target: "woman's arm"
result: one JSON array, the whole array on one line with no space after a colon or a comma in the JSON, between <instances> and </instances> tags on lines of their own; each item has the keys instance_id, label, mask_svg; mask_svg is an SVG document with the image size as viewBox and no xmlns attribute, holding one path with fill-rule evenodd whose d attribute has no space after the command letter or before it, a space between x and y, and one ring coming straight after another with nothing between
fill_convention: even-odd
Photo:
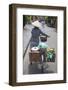
<instances>
[{"instance_id":1,"label":"woman's arm","mask_svg":"<svg viewBox=\"0 0 68 90\"><path fill-rule=\"evenodd\" d=\"M40 30L40 34L45 35L43 36L51 37L49 36L48 35L44 33Z\"/></svg>"}]
</instances>

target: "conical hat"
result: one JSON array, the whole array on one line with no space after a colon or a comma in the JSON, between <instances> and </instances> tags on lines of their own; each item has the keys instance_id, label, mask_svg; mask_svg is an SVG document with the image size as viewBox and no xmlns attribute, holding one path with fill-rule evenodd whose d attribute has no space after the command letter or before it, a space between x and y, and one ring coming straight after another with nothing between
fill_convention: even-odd
<instances>
[{"instance_id":1,"label":"conical hat","mask_svg":"<svg viewBox=\"0 0 68 90\"><path fill-rule=\"evenodd\" d=\"M35 21L31 24L36 27L41 28L41 23L37 20L38 21Z\"/></svg>"}]
</instances>

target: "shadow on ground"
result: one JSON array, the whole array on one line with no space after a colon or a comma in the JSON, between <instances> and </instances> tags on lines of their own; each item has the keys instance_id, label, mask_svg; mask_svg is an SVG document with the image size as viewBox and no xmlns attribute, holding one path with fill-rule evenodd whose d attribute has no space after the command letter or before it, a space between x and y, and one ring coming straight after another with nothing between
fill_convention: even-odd
<instances>
[{"instance_id":1,"label":"shadow on ground","mask_svg":"<svg viewBox=\"0 0 68 90\"><path fill-rule=\"evenodd\" d=\"M38 63L32 63L34 64L29 64L29 65L28 69L29 67L28 71L29 69L29 74L44 74L47 73L45 74L51 73L55 73L53 71L49 70L46 69L50 66L46 65L48 66L44 67L45 66L41 67L43 66L36 64Z\"/></svg>"}]
</instances>

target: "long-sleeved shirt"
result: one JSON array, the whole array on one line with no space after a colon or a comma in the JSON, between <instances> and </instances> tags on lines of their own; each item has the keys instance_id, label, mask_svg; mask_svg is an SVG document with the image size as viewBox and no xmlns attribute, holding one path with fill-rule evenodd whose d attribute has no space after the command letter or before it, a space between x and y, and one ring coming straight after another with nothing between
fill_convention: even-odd
<instances>
[{"instance_id":1,"label":"long-sleeved shirt","mask_svg":"<svg viewBox=\"0 0 68 90\"><path fill-rule=\"evenodd\" d=\"M31 40L31 44L35 44L31 46L38 46L39 42L39 38L40 34L45 35L43 36L48 36L40 30L41 29L34 27L36 28L33 28L31 33L32 35Z\"/></svg>"}]
</instances>

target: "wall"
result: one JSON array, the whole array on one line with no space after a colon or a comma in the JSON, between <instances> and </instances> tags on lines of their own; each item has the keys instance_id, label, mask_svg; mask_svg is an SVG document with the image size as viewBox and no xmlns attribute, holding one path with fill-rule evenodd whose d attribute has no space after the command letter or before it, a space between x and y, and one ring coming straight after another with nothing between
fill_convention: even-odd
<instances>
[{"instance_id":1,"label":"wall","mask_svg":"<svg viewBox=\"0 0 68 90\"><path fill-rule=\"evenodd\" d=\"M33 90L37 89L40 90L38 89L42 90L40 89L45 90L45 89L48 90L52 90L50 89L55 90L61 89L64 90L64 89L67 90L68 88L68 83L64 84L59 84L45 85L30 86L24 87L26 86L22 87L23 86L19 87L12 87L8 85L8 79L9 75L8 77L9 63L9 6L7 6L11 3L15 3L28 4L33 4L48 5L52 5L63 6L67 6L67 7L68 10L68 5L67 5L68 1L68 0L0 0L0 90L23 90L21 89L26 90ZM68 11L67 14L68 16ZM68 22L68 17L67 20ZM67 80L68 82L68 77ZM67 37L68 39L68 36ZM68 65L68 62L67 63ZM68 66L67 67L68 69Z\"/></svg>"}]
</instances>

